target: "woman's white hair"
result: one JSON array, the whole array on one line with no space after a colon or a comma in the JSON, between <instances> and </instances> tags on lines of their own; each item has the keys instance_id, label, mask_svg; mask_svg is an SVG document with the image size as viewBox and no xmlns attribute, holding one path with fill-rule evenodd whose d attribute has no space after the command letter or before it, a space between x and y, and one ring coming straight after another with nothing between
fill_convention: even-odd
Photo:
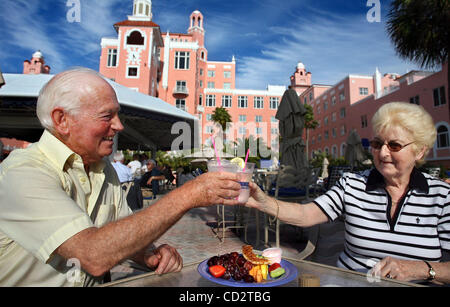
<instances>
[{"instance_id":1,"label":"woman's white hair","mask_svg":"<svg viewBox=\"0 0 450 307\"><path fill-rule=\"evenodd\" d=\"M414 142L411 146L415 148L416 153L420 152L425 146L426 148L423 158L415 163L418 165L422 165L429 151L433 146L436 140L437 133L434 122L431 116L422 106L404 102L393 102L382 105L372 118L372 125L374 133L379 133L386 130L397 127L404 129L410 134Z\"/></svg>"},{"instance_id":2,"label":"woman's white hair","mask_svg":"<svg viewBox=\"0 0 450 307\"><path fill-rule=\"evenodd\" d=\"M82 101L82 96L86 94L82 89L82 83L87 74L103 78L99 73L91 69L81 67L77 67L63 72L56 75L41 89L37 102L36 110L37 116L42 126L46 129L52 132L54 129L51 113L54 108L58 107L62 108L71 115L77 115L80 109Z\"/></svg>"}]
</instances>

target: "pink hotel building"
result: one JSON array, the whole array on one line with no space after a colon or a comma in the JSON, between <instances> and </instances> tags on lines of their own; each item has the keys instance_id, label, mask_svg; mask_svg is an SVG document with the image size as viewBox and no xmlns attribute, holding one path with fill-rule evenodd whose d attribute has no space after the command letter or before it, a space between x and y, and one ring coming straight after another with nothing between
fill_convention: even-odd
<instances>
[{"instance_id":1,"label":"pink hotel building","mask_svg":"<svg viewBox=\"0 0 450 307\"><path fill-rule=\"evenodd\" d=\"M232 117L233 123L237 124L230 139L235 139L249 136L262 137L272 149L278 150L278 125L275 115L286 86L268 86L266 91L236 89L236 62L233 56L231 61L208 61L208 51L205 46L204 16L197 10L190 15L188 33L161 33L159 26L152 21L152 4L150 0L133 0L133 14L127 19L114 25L118 34L118 38L102 38L101 43L100 73L117 82L142 93L157 97L198 117L201 125L201 143L207 145L215 127L210 118L216 107L225 107ZM392 101L408 101L422 105L430 112L434 119L438 130L438 139L427 160L450 167L449 121L450 117L447 82L447 64L437 73L413 71L401 76L394 74L381 75L378 68L373 76L348 75L334 86L311 84L311 73L306 71L304 64L298 63L296 70L290 78L290 86L296 90L299 95L299 102L312 104L315 118L319 121L319 128L308 131L309 149L309 157L316 152L327 152L336 157L343 156L345 151L345 141L352 128L357 131L365 143L372 138L370 123L370 119L381 104Z\"/></svg>"}]
</instances>

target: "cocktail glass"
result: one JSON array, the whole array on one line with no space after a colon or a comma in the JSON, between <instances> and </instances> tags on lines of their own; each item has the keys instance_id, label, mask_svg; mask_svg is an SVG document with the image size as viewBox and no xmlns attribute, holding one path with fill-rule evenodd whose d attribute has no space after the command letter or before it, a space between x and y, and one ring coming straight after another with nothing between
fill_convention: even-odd
<instances>
[{"instance_id":1,"label":"cocktail glass","mask_svg":"<svg viewBox=\"0 0 450 307\"><path fill-rule=\"evenodd\" d=\"M242 204L244 204L248 201L250 194L249 182L253 179L252 178L253 172L255 167L255 163L246 163L245 168L246 169L242 169L239 167L238 173L239 181L241 186L240 193L238 198L238 202Z\"/></svg>"}]
</instances>

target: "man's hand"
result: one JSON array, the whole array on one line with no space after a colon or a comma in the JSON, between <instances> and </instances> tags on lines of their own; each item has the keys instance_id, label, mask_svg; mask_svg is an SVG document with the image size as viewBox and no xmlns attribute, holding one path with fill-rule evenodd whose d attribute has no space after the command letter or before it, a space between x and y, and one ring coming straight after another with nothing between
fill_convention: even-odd
<instances>
[{"instance_id":1,"label":"man's hand","mask_svg":"<svg viewBox=\"0 0 450 307\"><path fill-rule=\"evenodd\" d=\"M150 252L144 256L145 263L149 268L154 269L156 273L160 275L163 274L173 272L178 272L182 269L183 265L183 261L181 256L176 249L166 244L163 244L156 249Z\"/></svg>"},{"instance_id":2,"label":"man's hand","mask_svg":"<svg viewBox=\"0 0 450 307\"><path fill-rule=\"evenodd\" d=\"M209 172L199 176L195 179L188 182L184 185L182 187L186 197L190 197L194 202L194 207L210 206L216 204L231 205L235 205L239 204L237 198L239 195L240 186L237 174L224 172Z\"/></svg>"}]
</instances>

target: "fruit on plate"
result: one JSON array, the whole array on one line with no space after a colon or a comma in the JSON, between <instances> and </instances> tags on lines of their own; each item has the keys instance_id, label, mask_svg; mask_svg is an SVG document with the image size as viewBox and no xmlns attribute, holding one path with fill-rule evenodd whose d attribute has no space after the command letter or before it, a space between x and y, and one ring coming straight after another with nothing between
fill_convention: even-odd
<instances>
[{"instance_id":1,"label":"fruit on plate","mask_svg":"<svg viewBox=\"0 0 450 307\"><path fill-rule=\"evenodd\" d=\"M269 273L276 269L281 267L280 263L273 263L268 269L268 271Z\"/></svg>"},{"instance_id":2,"label":"fruit on plate","mask_svg":"<svg viewBox=\"0 0 450 307\"><path fill-rule=\"evenodd\" d=\"M285 274L285 269L281 267L279 267L275 269L270 272L270 277L275 279L276 278L277 278Z\"/></svg>"},{"instance_id":3,"label":"fruit on plate","mask_svg":"<svg viewBox=\"0 0 450 307\"><path fill-rule=\"evenodd\" d=\"M209 267L210 274L217 278L219 278L223 276L225 274L226 270L222 265L214 265Z\"/></svg>"},{"instance_id":4,"label":"fruit on plate","mask_svg":"<svg viewBox=\"0 0 450 307\"><path fill-rule=\"evenodd\" d=\"M226 280L233 279L236 281L242 281L247 283L251 283L255 282L260 283L272 278L277 278L283 275L286 271L281 267L280 263L274 263L269 266L269 260L262 256L254 253L251 245L244 245L242 249L242 255L236 252L211 257L207 262L210 274L217 278L221 278Z\"/></svg>"}]
</instances>

